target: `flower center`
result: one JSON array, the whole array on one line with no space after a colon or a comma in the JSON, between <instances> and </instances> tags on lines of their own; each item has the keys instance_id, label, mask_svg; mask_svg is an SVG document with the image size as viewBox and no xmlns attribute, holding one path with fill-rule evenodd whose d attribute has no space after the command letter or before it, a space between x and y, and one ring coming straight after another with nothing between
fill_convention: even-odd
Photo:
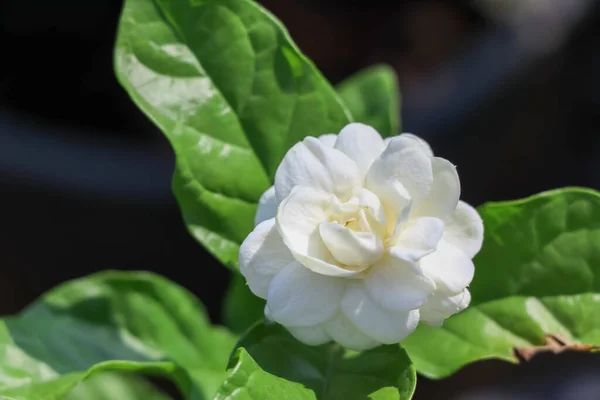
<instances>
[{"instance_id":1,"label":"flower center","mask_svg":"<svg viewBox=\"0 0 600 400\"><path fill-rule=\"evenodd\" d=\"M349 268L370 266L379 260L383 254L385 237L385 213L377 196L364 188L356 188L353 196L347 201L343 203L336 198L332 201L330 219L320 224L319 229L320 236L333 258L340 266Z\"/></svg>"}]
</instances>

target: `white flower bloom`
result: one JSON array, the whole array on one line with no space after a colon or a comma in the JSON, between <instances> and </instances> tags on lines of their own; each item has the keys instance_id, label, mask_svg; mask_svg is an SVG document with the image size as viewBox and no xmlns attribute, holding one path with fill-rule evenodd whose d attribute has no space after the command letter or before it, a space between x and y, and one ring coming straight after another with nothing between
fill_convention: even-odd
<instances>
[{"instance_id":1,"label":"white flower bloom","mask_svg":"<svg viewBox=\"0 0 600 400\"><path fill-rule=\"evenodd\" d=\"M337 135L324 135L319 138L308 137L288 150L276 173L274 186L267 190L260 199L255 228L241 246L239 256L240 269L253 293L267 300L265 312L268 318L282 324L300 341L313 345L333 340L351 349L366 349L382 344L398 343L412 332L420 321L439 327L446 318L468 307L471 298L467 288L473 277L474 267L471 260L481 247L483 236L483 224L476 210L459 199L460 185L455 167L447 160L434 156L428 144L414 135L404 134L385 140L371 127L352 122Z\"/></svg>"}]
</instances>

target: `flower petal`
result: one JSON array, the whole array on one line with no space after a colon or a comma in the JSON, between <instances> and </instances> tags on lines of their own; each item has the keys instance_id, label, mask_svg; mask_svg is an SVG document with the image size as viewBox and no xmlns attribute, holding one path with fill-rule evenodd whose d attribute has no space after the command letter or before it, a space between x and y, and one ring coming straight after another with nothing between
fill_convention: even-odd
<instances>
[{"instance_id":1,"label":"flower petal","mask_svg":"<svg viewBox=\"0 0 600 400\"><path fill-rule=\"evenodd\" d=\"M428 156L432 157L435 155L434 154L429 144L423 139L411 133L403 133L399 136L406 137L407 137L415 139L417 143L415 144L419 145ZM384 139L384 143L386 146L393 137L389 138Z\"/></svg>"},{"instance_id":2,"label":"flower petal","mask_svg":"<svg viewBox=\"0 0 600 400\"><path fill-rule=\"evenodd\" d=\"M343 313L339 312L324 324L325 330L336 342L349 349L356 350L365 350L373 348L379 345L377 341L362 333L349 319L345 317Z\"/></svg>"},{"instance_id":3,"label":"flower petal","mask_svg":"<svg viewBox=\"0 0 600 400\"><path fill-rule=\"evenodd\" d=\"M337 139L337 135L335 134L324 134L318 137L318 138L325 146L333 148Z\"/></svg>"},{"instance_id":4,"label":"flower petal","mask_svg":"<svg viewBox=\"0 0 600 400\"><path fill-rule=\"evenodd\" d=\"M373 128L367 125L360 123L350 123L343 128L338 135L337 140L334 147L342 152L355 161L361 174L361 177L364 177L373 161L381 154L385 147L383 140L378 132Z\"/></svg>"},{"instance_id":5,"label":"flower petal","mask_svg":"<svg viewBox=\"0 0 600 400\"><path fill-rule=\"evenodd\" d=\"M360 272L347 269L343 269L335 265L335 261L321 237L318 226L323 222L328 221L333 196L321 190L300 186L296 186L285 200L279 204L276 220L278 229L282 236L284 242L297 260L308 268L323 275L336 276L349 276Z\"/></svg>"},{"instance_id":6,"label":"flower petal","mask_svg":"<svg viewBox=\"0 0 600 400\"><path fill-rule=\"evenodd\" d=\"M476 209L472 207L463 201L459 201L454 213L445 221L446 225L443 238L444 240L453 245L462 251L472 259L478 253L482 246L484 229L482 220Z\"/></svg>"},{"instance_id":7,"label":"flower petal","mask_svg":"<svg viewBox=\"0 0 600 400\"><path fill-rule=\"evenodd\" d=\"M266 299L269 286L274 277L288 264L294 260L293 256L283 242L280 235L275 226L275 219L273 218L262 222L249 234L240 247L239 254L239 265L241 274L244 276L249 287L252 292L259 297Z\"/></svg>"},{"instance_id":8,"label":"flower petal","mask_svg":"<svg viewBox=\"0 0 600 400\"><path fill-rule=\"evenodd\" d=\"M341 197L349 197L353 187L359 184L361 180L356 163L340 151L326 146L316 138L308 137L301 142L293 146L285 155L275 174L275 188L277 201L280 202L286 198L295 186L301 185L323 190Z\"/></svg>"},{"instance_id":9,"label":"flower petal","mask_svg":"<svg viewBox=\"0 0 600 400\"><path fill-rule=\"evenodd\" d=\"M402 259L389 254L376 265L372 266L364 280L365 287L372 300L378 305L392 311L406 311L416 309L426 302L428 298L433 292L435 288L433 281L426 276L417 264Z\"/></svg>"},{"instance_id":10,"label":"flower petal","mask_svg":"<svg viewBox=\"0 0 600 400\"><path fill-rule=\"evenodd\" d=\"M436 250L436 251L422 258L419 263L425 274L435 282L436 286L436 291L440 290L444 293L449 294L456 294L462 291L468 286L472 279L474 274L474 266L469 256L453 245L441 239Z\"/></svg>"},{"instance_id":11,"label":"flower petal","mask_svg":"<svg viewBox=\"0 0 600 400\"><path fill-rule=\"evenodd\" d=\"M377 188L382 186L389 185L393 178L397 178L407 190L413 201L419 201L426 197L433 180L433 175L431 162L431 158L419 144L416 139L405 135L401 135L393 138L380 156L374 160L366 176L366 188L372 191L378 195Z\"/></svg>"},{"instance_id":12,"label":"flower petal","mask_svg":"<svg viewBox=\"0 0 600 400\"><path fill-rule=\"evenodd\" d=\"M365 291L363 285L356 283L348 287L342 301L342 310L345 316L351 321L366 335L384 344L394 344L398 343L412 333L417 326L419 321L419 310L392 312L376 305L370 298Z\"/></svg>"},{"instance_id":13,"label":"flower petal","mask_svg":"<svg viewBox=\"0 0 600 400\"><path fill-rule=\"evenodd\" d=\"M306 344L314 346L323 344L331 341L331 337L327 333L323 327L323 324L307 327L293 327L287 328L290 333L298 340Z\"/></svg>"},{"instance_id":14,"label":"flower petal","mask_svg":"<svg viewBox=\"0 0 600 400\"><path fill-rule=\"evenodd\" d=\"M394 175L386 180L371 179L367 184L369 191L375 193L378 197L385 210L385 222L386 220L385 233L386 237L394 236L400 229L409 216L411 211L412 203L411 196L398 179Z\"/></svg>"},{"instance_id":15,"label":"flower petal","mask_svg":"<svg viewBox=\"0 0 600 400\"><path fill-rule=\"evenodd\" d=\"M466 288L461 292L452 296L447 296L440 294L434 294L420 310L421 320L429 325L437 327L441 326L445 319L467 308L470 302L471 298L470 292Z\"/></svg>"},{"instance_id":16,"label":"flower petal","mask_svg":"<svg viewBox=\"0 0 600 400\"><path fill-rule=\"evenodd\" d=\"M369 266L378 260L383 253L383 244L372 232L356 232L342 225L332 222L324 222L319 225L320 236L336 261L343 264L361 266Z\"/></svg>"},{"instance_id":17,"label":"flower petal","mask_svg":"<svg viewBox=\"0 0 600 400\"><path fill-rule=\"evenodd\" d=\"M450 216L455 209L458 203L460 195L460 181L455 166L443 158L435 157L432 160L433 181L426 197L416 204L413 212L411 218L422 216L427 216L445 219Z\"/></svg>"},{"instance_id":18,"label":"flower petal","mask_svg":"<svg viewBox=\"0 0 600 400\"><path fill-rule=\"evenodd\" d=\"M415 262L434 251L444 232L444 222L438 218L428 217L422 217L420 218L411 219L404 225L396 238L392 238L391 247L389 251L396 256L406 260Z\"/></svg>"},{"instance_id":19,"label":"flower petal","mask_svg":"<svg viewBox=\"0 0 600 400\"><path fill-rule=\"evenodd\" d=\"M255 226L266 220L276 217L277 207L277 202L275 196L275 190L274 186L272 186L264 192L259 199L257 212L255 216Z\"/></svg>"},{"instance_id":20,"label":"flower petal","mask_svg":"<svg viewBox=\"0 0 600 400\"><path fill-rule=\"evenodd\" d=\"M342 280L317 274L308 269L297 262L292 262L285 266L275 277L271 282L268 292L267 303L269 310L269 317L275 321L287 327L308 327L324 322L333 316L338 310L346 283Z\"/></svg>"}]
</instances>

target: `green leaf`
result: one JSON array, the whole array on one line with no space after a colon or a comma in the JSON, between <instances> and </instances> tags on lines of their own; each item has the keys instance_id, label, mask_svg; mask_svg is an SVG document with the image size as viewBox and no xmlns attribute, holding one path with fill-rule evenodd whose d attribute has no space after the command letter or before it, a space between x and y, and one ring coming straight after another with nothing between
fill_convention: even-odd
<instances>
[{"instance_id":1,"label":"green leaf","mask_svg":"<svg viewBox=\"0 0 600 400\"><path fill-rule=\"evenodd\" d=\"M375 349L363 352L346 351L337 344L328 344L316 347L305 345L295 339L282 326L260 322L255 326L238 342L238 347L245 348L262 370L290 381L300 383L313 391L316 397L321 400L345 400L364 399L368 396L377 400L402 400L411 398L416 384L415 371L405 351L399 346L381 346Z\"/></svg>"},{"instance_id":2,"label":"green leaf","mask_svg":"<svg viewBox=\"0 0 600 400\"><path fill-rule=\"evenodd\" d=\"M263 371L260 367L243 348L239 348L236 352L234 357L230 374L216 395L214 400L279 400L283 399L290 400L316 400L314 393L310 390L305 388L300 384L283 379Z\"/></svg>"},{"instance_id":3,"label":"green leaf","mask_svg":"<svg viewBox=\"0 0 600 400\"><path fill-rule=\"evenodd\" d=\"M543 349L539 347L560 340L565 349L589 350L590 345L600 345L600 245L600 194L590 189L567 188L543 193L518 201L489 203L479 208L485 227L484 246L475 259L475 277L471 286L472 304L467 310L447 320L442 328L419 327L403 344L419 372L431 378L441 378L476 360L496 358L518 363L514 350L525 358Z\"/></svg>"},{"instance_id":4,"label":"green leaf","mask_svg":"<svg viewBox=\"0 0 600 400\"><path fill-rule=\"evenodd\" d=\"M189 231L217 258L232 269L236 269L239 245L251 230L259 196L270 186L276 169L285 152L295 143L306 136L337 132L351 119L335 91L314 66L297 48L280 22L254 2L246 0L126 0L120 22L115 50L115 67L117 78L140 109L161 129L172 145L177 159L173 188Z\"/></svg>"},{"instance_id":5,"label":"green leaf","mask_svg":"<svg viewBox=\"0 0 600 400\"><path fill-rule=\"evenodd\" d=\"M139 377L122 374L112 373L99 373L92 376L81 383L65 398L68 400L171 400L171 398L160 391L147 381Z\"/></svg>"},{"instance_id":6,"label":"green leaf","mask_svg":"<svg viewBox=\"0 0 600 400\"><path fill-rule=\"evenodd\" d=\"M400 94L395 71L388 65L377 65L368 68L352 76L338 85L338 92L356 121L364 123L374 127L380 133L384 136L392 136L400 134Z\"/></svg>"},{"instance_id":7,"label":"green leaf","mask_svg":"<svg viewBox=\"0 0 600 400\"><path fill-rule=\"evenodd\" d=\"M244 278L239 273L232 273L231 281L224 300L224 306L223 313L225 325L235 333L240 334L244 332L258 321L264 318L264 309L267 301L254 295L250 290Z\"/></svg>"},{"instance_id":8,"label":"green leaf","mask_svg":"<svg viewBox=\"0 0 600 400\"><path fill-rule=\"evenodd\" d=\"M19 315L5 319L0 328L0 395L22 399L60 399L80 381L93 372L118 370L166 375L175 379L183 393L189 393L191 383L198 399L207 399L214 394L224 378L227 359L234 346L235 338L222 328L212 326L206 317L204 308L193 295L181 287L153 274L141 272L106 272L66 283L51 291Z\"/></svg>"}]
</instances>

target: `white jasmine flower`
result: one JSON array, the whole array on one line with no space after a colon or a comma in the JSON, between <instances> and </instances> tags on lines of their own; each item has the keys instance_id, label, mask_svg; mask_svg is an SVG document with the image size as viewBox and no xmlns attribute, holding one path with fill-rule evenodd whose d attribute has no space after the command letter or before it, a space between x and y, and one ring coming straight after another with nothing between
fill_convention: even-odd
<instances>
[{"instance_id":1,"label":"white jasmine flower","mask_svg":"<svg viewBox=\"0 0 600 400\"><path fill-rule=\"evenodd\" d=\"M447 160L434 156L428 144L414 135L404 134L385 140L371 127L356 122L343 128L338 135L324 135L319 138L307 137L288 151L277 170L274 185L261 196L255 222L256 226L241 246L239 256L240 269L253 293L267 300L266 317L283 325L300 341L315 345L333 340L351 349L366 349L382 344L398 343L415 329L419 321L438 326L447 318L468 306L471 298L467 288L473 277L474 267L471 260L481 247L483 235L482 221L474 208L459 200L460 184L455 167Z\"/></svg>"}]
</instances>

